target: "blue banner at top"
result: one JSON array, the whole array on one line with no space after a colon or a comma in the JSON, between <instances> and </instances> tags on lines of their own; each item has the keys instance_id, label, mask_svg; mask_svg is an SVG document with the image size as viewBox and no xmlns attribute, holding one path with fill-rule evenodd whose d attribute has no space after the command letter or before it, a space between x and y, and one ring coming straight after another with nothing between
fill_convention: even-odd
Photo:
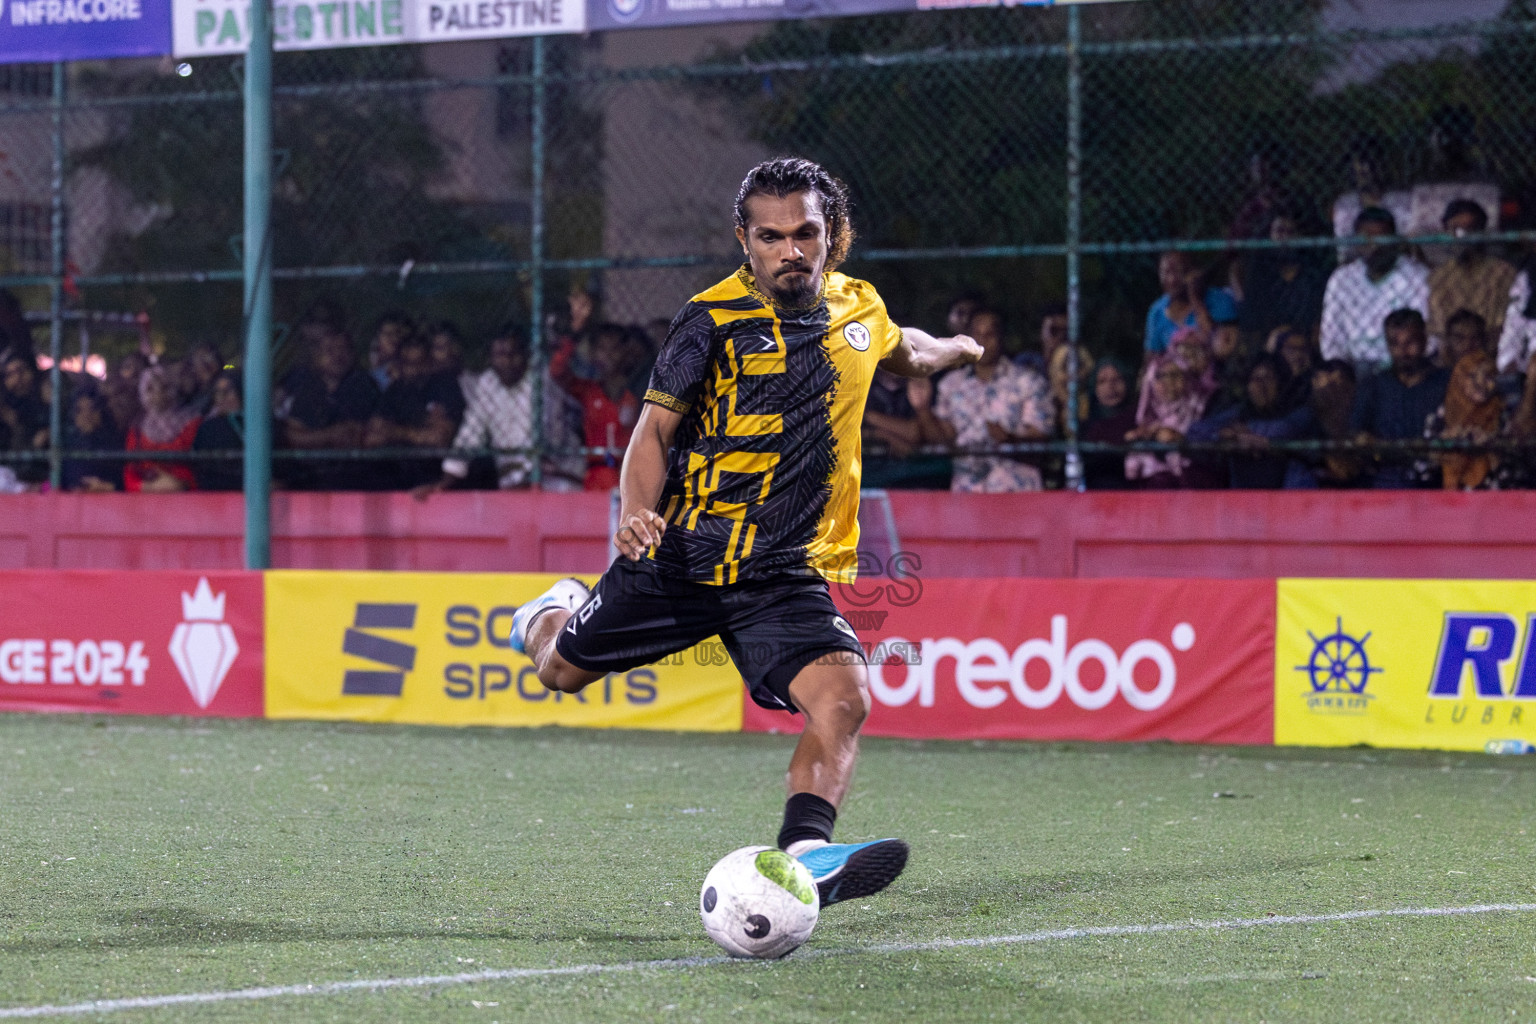
<instances>
[{"instance_id":1,"label":"blue banner at top","mask_svg":"<svg viewBox=\"0 0 1536 1024\"><path fill-rule=\"evenodd\" d=\"M0 63L43 62L163 55L171 52L171 0L0 0Z\"/></svg>"}]
</instances>

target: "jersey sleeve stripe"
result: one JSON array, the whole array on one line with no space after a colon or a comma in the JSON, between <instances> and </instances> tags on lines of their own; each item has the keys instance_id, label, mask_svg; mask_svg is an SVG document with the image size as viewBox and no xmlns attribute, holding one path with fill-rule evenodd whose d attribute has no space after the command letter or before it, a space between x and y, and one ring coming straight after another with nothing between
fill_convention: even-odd
<instances>
[{"instance_id":1,"label":"jersey sleeve stripe","mask_svg":"<svg viewBox=\"0 0 1536 1024\"><path fill-rule=\"evenodd\" d=\"M648 389L644 397L644 401L656 404L681 414L686 414L690 409L690 405L678 398L655 389Z\"/></svg>"}]
</instances>

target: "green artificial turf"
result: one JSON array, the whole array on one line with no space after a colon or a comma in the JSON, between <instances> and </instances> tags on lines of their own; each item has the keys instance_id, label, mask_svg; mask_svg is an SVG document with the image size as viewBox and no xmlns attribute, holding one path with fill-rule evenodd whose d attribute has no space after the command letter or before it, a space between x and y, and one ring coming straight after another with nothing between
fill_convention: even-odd
<instances>
[{"instance_id":1,"label":"green artificial turf","mask_svg":"<svg viewBox=\"0 0 1536 1024\"><path fill-rule=\"evenodd\" d=\"M109 1021L777 1021L1536 1020L1536 913L1518 912L1085 937L954 949L857 951L862 947L1095 926L1259 918L1393 908L1536 902L1536 759L1431 753L869 740L838 831L844 841L899 834L914 844L910 869L886 894L827 909L810 944L782 963L733 962L114 1012ZM697 917L698 884L713 860L737 846L773 842L791 738L551 730L460 730L297 723L0 716L0 1008L344 980L714 956Z\"/></svg>"}]
</instances>

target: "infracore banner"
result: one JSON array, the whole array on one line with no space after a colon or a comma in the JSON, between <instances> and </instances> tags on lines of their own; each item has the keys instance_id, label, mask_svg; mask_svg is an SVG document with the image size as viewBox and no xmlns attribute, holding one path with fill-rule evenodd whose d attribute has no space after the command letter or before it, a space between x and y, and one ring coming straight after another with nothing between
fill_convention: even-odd
<instances>
[{"instance_id":1,"label":"infracore banner","mask_svg":"<svg viewBox=\"0 0 1536 1024\"><path fill-rule=\"evenodd\" d=\"M171 39L171 0L0 0L0 63L43 62L162 55L168 51Z\"/></svg>"}]
</instances>

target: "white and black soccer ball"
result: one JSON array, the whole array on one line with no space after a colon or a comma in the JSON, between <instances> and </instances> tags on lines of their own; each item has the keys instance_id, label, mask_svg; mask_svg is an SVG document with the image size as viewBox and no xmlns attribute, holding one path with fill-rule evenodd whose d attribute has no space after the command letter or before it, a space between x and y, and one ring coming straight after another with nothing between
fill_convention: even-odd
<instances>
[{"instance_id":1,"label":"white and black soccer ball","mask_svg":"<svg viewBox=\"0 0 1536 1024\"><path fill-rule=\"evenodd\" d=\"M733 851L715 864L704 879L700 905L702 921L709 937L732 956L755 958L778 958L786 955L808 940L819 917L819 895L812 877L804 865L783 851L768 846L750 846Z\"/></svg>"}]
</instances>

